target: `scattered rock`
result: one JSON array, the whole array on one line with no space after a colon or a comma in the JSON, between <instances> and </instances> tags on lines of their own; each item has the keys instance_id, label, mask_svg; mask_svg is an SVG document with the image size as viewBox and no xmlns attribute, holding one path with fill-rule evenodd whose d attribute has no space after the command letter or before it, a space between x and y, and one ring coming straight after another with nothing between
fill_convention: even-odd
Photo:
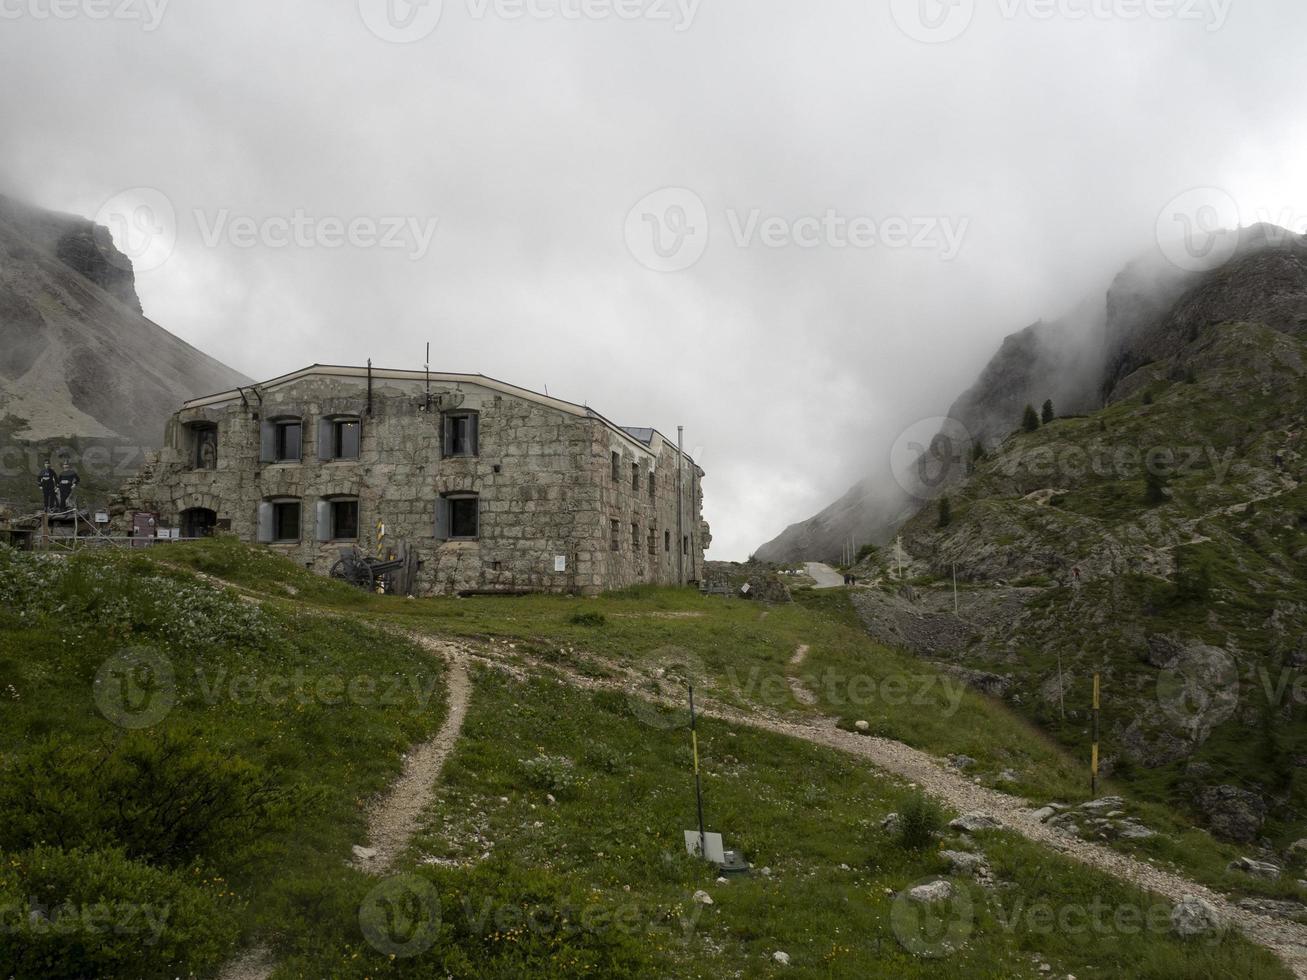
<instances>
[{"instance_id":1,"label":"scattered rock","mask_svg":"<svg viewBox=\"0 0 1307 980\"><path fill-rule=\"evenodd\" d=\"M1005 769L997 776L997 781L1001 783L1006 783L1010 784L1019 782L1020 778L1019 774L1010 769Z\"/></svg>"},{"instance_id":2,"label":"scattered rock","mask_svg":"<svg viewBox=\"0 0 1307 980\"><path fill-rule=\"evenodd\" d=\"M1119 810L1125 805L1124 799L1116 796L1108 796L1082 804L1079 809L1092 812Z\"/></svg>"},{"instance_id":3,"label":"scattered rock","mask_svg":"<svg viewBox=\"0 0 1307 980\"><path fill-rule=\"evenodd\" d=\"M772 957L773 961L782 966L788 966L790 963L790 957L785 951L776 951Z\"/></svg>"},{"instance_id":4,"label":"scattered rock","mask_svg":"<svg viewBox=\"0 0 1307 980\"><path fill-rule=\"evenodd\" d=\"M1307 906L1297 902L1255 898L1243 898L1238 903L1240 908L1259 914L1277 917L1299 922L1307 921Z\"/></svg>"},{"instance_id":5,"label":"scattered rock","mask_svg":"<svg viewBox=\"0 0 1307 980\"><path fill-rule=\"evenodd\" d=\"M706 891L698 890L693 894L693 899L696 903L707 906L710 906L714 904L714 900L712 898Z\"/></svg>"},{"instance_id":6,"label":"scattered rock","mask_svg":"<svg viewBox=\"0 0 1307 980\"><path fill-rule=\"evenodd\" d=\"M1138 822L1126 820L1117 826L1116 831L1121 838L1131 840L1145 840L1156 836L1155 832Z\"/></svg>"},{"instance_id":7,"label":"scattered rock","mask_svg":"<svg viewBox=\"0 0 1307 980\"><path fill-rule=\"evenodd\" d=\"M765 866L760 869L760 874L764 877L772 877L772 868Z\"/></svg>"},{"instance_id":8,"label":"scattered rock","mask_svg":"<svg viewBox=\"0 0 1307 980\"><path fill-rule=\"evenodd\" d=\"M970 833L978 831L997 828L1001 826L1000 822L991 816L981 812L965 814L952 821L949 825L952 830Z\"/></svg>"},{"instance_id":9,"label":"scattered rock","mask_svg":"<svg viewBox=\"0 0 1307 980\"><path fill-rule=\"evenodd\" d=\"M965 755L951 755L947 757L948 764L956 769L963 770L977 764L975 759Z\"/></svg>"},{"instance_id":10,"label":"scattered rock","mask_svg":"<svg viewBox=\"0 0 1307 980\"><path fill-rule=\"evenodd\" d=\"M374 859L378 853L377 849L354 844L352 851L355 857L360 860L367 861Z\"/></svg>"},{"instance_id":11,"label":"scattered rock","mask_svg":"<svg viewBox=\"0 0 1307 980\"><path fill-rule=\"evenodd\" d=\"M551 794L547 794L546 800L549 805L555 805L557 801L555 797Z\"/></svg>"},{"instance_id":12,"label":"scattered rock","mask_svg":"<svg viewBox=\"0 0 1307 980\"><path fill-rule=\"evenodd\" d=\"M952 897L954 891L951 882L941 879L930 883L912 888L908 892L908 897L912 900L924 904L929 904L947 900Z\"/></svg>"},{"instance_id":13,"label":"scattered rock","mask_svg":"<svg viewBox=\"0 0 1307 980\"><path fill-rule=\"evenodd\" d=\"M855 729L861 733L868 733L870 729L870 724L865 720L859 720L855 722Z\"/></svg>"},{"instance_id":14,"label":"scattered rock","mask_svg":"<svg viewBox=\"0 0 1307 980\"><path fill-rule=\"evenodd\" d=\"M1242 857L1232 862L1227 866L1227 870L1243 872L1253 876L1274 880L1280 876L1282 870L1277 866L1267 862L1258 861L1247 857Z\"/></svg>"},{"instance_id":15,"label":"scattered rock","mask_svg":"<svg viewBox=\"0 0 1307 980\"><path fill-rule=\"evenodd\" d=\"M1059 812L1055 807L1049 805L1034 811L1033 815L1038 821L1043 822L1048 820Z\"/></svg>"},{"instance_id":16,"label":"scattered rock","mask_svg":"<svg viewBox=\"0 0 1307 980\"><path fill-rule=\"evenodd\" d=\"M901 816L896 812L892 812L881 821L880 826L883 830L890 834L897 834L901 827Z\"/></svg>"},{"instance_id":17,"label":"scattered rock","mask_svg":"<svg viewBox=\"0 0 1307 980\"><path fill-rule=\"evenodd\" d=\"M1172 909L1171 916L1172 931L1183 938L1188 938L1219 931L1223 928L1223 923L1215 908L1208 902L1196 896L1187 895Z\"/></svg>"},{"instance_id":18,"label":"scattered rock","mask_svg":"<svg viewBox=\"0 0 1307 980\"><path fill-rule=\"evenodd\" d=\"M962 851L945 850L940 852L942 857L950 862L954 871L962 873L971 873L986 865L985 855Z\"/></svg>"}]
</instances>

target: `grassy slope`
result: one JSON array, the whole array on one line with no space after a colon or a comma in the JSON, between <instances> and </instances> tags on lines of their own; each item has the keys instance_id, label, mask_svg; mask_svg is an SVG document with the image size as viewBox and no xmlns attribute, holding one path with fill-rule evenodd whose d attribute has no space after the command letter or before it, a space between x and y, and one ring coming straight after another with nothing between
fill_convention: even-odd
<instances>
[{"instance_id":1,"label":"grassy slope","mask_svg":"<svg viewBox=\"0 0 1307 980\"><path fill-rule=\"evenodd\" d=\"M1293 696L1266 702L1265 675L1293 692L1303 673L1291 660L1302 655L1307 622L1307 486L1293 484L1307 472L1302 445L1287 434L1304 430L1307 383L1302 366L1307 344L1257 326L1234 325L1208 330L1176 365L1151 365L1140 373L1149 381L1131 397L1087 418L1059 420L1033 433L1016 433L961 487L950 492L953 521L939 530L934 507L909 524L904 541L941 576L956 561L977 590L997 577L1048 588L1030 607L1033 614L966 650L961 662L1014 677L1013 708L1078 755L1086 750L1091 673L1102 671L1105 696L1103 751L1119 785L1153 803L1164 828L1168 809L1201 818L1193 793L1200 784L1230 783L1260 792L1273 803L1265 834L1280 848L1307 833L1307 787L1296 777L1297 761L1307 756L1307 712ZM1146 661L1148 639L1160 635L1228 650L1238 664L1241 681L1237 711L1194 744L1186 758L1162 759L1169 739L1189 740L1158 706L1159 670ZM1190 446L1202 450L1197 465L1167 480L1167 502L1149 503L1141 468L1085 467L1085 459L1114 459L1116 452L1160 448L1186 459ZM1257 893L1302 897L1291 878L1274 887L1224 873L1221 864L1237 848L1216 848L1172 825L1183 858L1209 882ZM1103 570L1105 541L1116 545L1115 570L1075 590L1066 586L1069 568L1077 563ZM1208 595L1184 596L1178 586L1174 557L1184 569L1207 568ZM1070 678L1065 722L1043 688L1056 676L1058 652ZM1042 488L1060 491L1049 507L1022 498ZM1223 511L1273 493L1246 514ZM1286 453L1285 471L1277 471L1271 459L1277 451ZM1158 855L1166 843L1154 842L1139 849Z\"/></svg>"},{"instance_id":2,"label":"grassy slope","mask_svg":"<svg viewBox=\"0 0 1307 980\"><path fill-rule=\"evenodd\" d=\"M231 867L216 866L244 932L272 942L282 963L278 976L363 976L755 975L768 971L770 952L786 949L798 976L933 975L960 967L975 976L1036 976L1032 953L1077 976L1284 976L1276 962L1238 937L1186 945L1162 929L1140 931L1082 919L1095 898L1130 917L1154 906L1148 897L1003 833L982 836L1001 887L993 904L963 879L955 883L977 902L965 944L942 961L909 955L893 927L893 894L947 867L934 851L906 852L878 829L882 815L903 808L911 792L840 755L781 738L706 722L701 735L710 823L776 875L718 887L680 852L679 831L694 824L685 732L649 724L619 695L586 695L550 682L516 683L496 674L478 674L472 710L427 831L405 860L442 895L444 938L422 958L389 960L368 946L359 930L359 908L376 884L344 866L351 845L363 839L362 802L394 776L406 745L432 733L442 714L439 691L431 708L232 700L207 704L194 669L250 671L265 676L431 675L440 669L420 650L364 624L365 619L442 635L502 638L525 652L597 669L582 651L649 666L680 644L699 654L714 695L741 702L750 695L799 712L785 685L749 684L747 669L760 664L766 676L825 669L876 679L899 676L920 682L922 665L871 645L841 601L825 595L768 612L750 603L656 589L590 600L560 598L415 600L366 596L311 576L268 553L217 540L127 556L79 558L91 577L6 616L0 630L0 689L11 682L20 695L0 716L0 742L7 756L28 752L35 738L58 728L85 745L120 735L97 714L88 695L99 663L125 645L157 646L173 661L185 696L159 728L191 730L220 751L270 767L311 802L294 827L272 835ZM1078 769L997 704L968 695L955 714L893 699L817 707L863 717L936 753L959 752L1023 768L1047 791L1074 793ZM589 925L568 936L469 926L464 909L527 906L618 914L626 926ZM273 599L259 611L227 592L195 627L183 615L189 589L213 594L186 569L202 569ZM543 776L527 762L539 756L567 757L573 778ZM689 898L695 888L709 887L718 903L702 911ZM803 670L786 666L799 642L812 648ZM131 597L120 609L108 597L120 589ZM1069 914L1074 921L1048 924L1046 915ZM578 611L604 617L575 622Z\"/></svg>"}]
</instances>

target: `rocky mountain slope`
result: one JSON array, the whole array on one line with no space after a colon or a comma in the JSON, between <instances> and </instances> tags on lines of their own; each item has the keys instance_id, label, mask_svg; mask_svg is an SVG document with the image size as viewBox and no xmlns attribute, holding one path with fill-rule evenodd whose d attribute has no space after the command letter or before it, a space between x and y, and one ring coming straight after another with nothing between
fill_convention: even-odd
<instances>
[{"instance_id":1,"label":"rocky mountain slope","mask_svg":"<svg viewBox=\"0 0 1307 980\"><path fill-rule=\"evenodd\" d=\"M1307 256L1298 237L1275 226L1259 225L1226 233L1238 239L1216 243L1207 270L1182 271L1157 250L1131 260L1114 279L1105 295L1089 297L1060 318L1035 323L1007 337L971 387L954 402L947 415L970 440L989 447L1007 437L1027 403L1038 407L1050 399L1061 414L1087 413L1132 391L1126 380L1144 364L1175 354L1199 325L1242 320L1265 323L1278 330L1307 330L1307 302L1300 285ZM887 462L820 514L792 526L756 551L757 557L766 561L837 560L848 537L879 544L889 540L909 509L918 508L935 494L933 489L900 493ZM965 467L958 467L951 480L965 476Z\"/></svg>"},{"instance_id":2,"label":"rocky mountain slope","mask_svg":"<svg viewBox=\"0 0 1307 980\"><path fill-rule=\"evenodd\" d=\"M1086 750L1091 676L1102 674L1104 767L1115 776L1205 822L1220 837L1265 847L1272 861L1297 860L1285 852L1307 825L1307 789L1295 775L1307 758L1307 455L1307 256L1301 239L1243 251L1222 268L1196 278L1172 306L1124 343L1104 373L1108 406L1087 416L1058 419L1032 432L1015 432L985 454L967 479L947 490L948 507L933 502L903 527L904 575L885 561L863 572L881 579L857 601L872 634L937 662L1014 706L1067 745Z\"/></svg>"},{"instance_id":3,"label":"rocky mountain slope","mask_svg":"<svg viewBox=\"0 0 1307 980\"><path fill-rule=\"evenodd\" d=\"M130 261L114 247L108 231L83 218L51 212L0 196L0 437L24 459L24 472L16 477L7 465L3 495L27 494L29 446L41 453L66 445L75 453L90 439L115 447L152 448L161 442L164 422L183 400L249 381L242 375L182 341L143 316Z\"/></svg>"}]
</instances>

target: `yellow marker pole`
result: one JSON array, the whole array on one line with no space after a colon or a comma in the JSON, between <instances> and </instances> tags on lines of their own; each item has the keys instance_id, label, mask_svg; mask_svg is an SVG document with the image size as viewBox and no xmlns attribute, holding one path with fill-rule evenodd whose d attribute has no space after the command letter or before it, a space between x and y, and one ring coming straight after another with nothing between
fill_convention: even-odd
<instances>
[{"instance_id":1,"label":"yellow marker pole","mask_svg":"<svg viewBox=\"0 0 1307 980\"><path fill-rule=\"evenodd\" d=\"M1092 730L1091 769L1091 794L1097 797L1097 789L1099 758L1099 726L1100 704L1100 675L1095 673L1093 679Z\"/></svg>"},{"instance_id":2,"label":"yellow marker pole","mask_svg":"<svg viewBox=\"0 0 1307 980\"><path fill-rule=\"evenodd\" d=\"M706 860L706 837L704 825L703 808L698 750L697 745L697 720L694 707L693 686L689 685L689 694L693 760L698 821L700 838L700 856Z\"/></svg>"}]
</instances>

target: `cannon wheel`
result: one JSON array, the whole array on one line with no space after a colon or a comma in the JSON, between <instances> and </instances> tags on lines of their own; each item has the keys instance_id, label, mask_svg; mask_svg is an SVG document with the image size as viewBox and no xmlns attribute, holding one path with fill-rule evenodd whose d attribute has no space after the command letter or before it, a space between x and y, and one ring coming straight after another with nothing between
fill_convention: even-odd
<instances>
[{"instance_id":1,"label":"cannon wheel","mask_svg":"<svg viewBox=\"0 0 1307 980\"><path fill-rule=\"evenodd\" d=\"M375 589L375 578L371 566L365 561L349 560L341 559L334 563L329 573L331 578L343 580L355 586L371 591Z\"/></svg>"}]
</instances>

